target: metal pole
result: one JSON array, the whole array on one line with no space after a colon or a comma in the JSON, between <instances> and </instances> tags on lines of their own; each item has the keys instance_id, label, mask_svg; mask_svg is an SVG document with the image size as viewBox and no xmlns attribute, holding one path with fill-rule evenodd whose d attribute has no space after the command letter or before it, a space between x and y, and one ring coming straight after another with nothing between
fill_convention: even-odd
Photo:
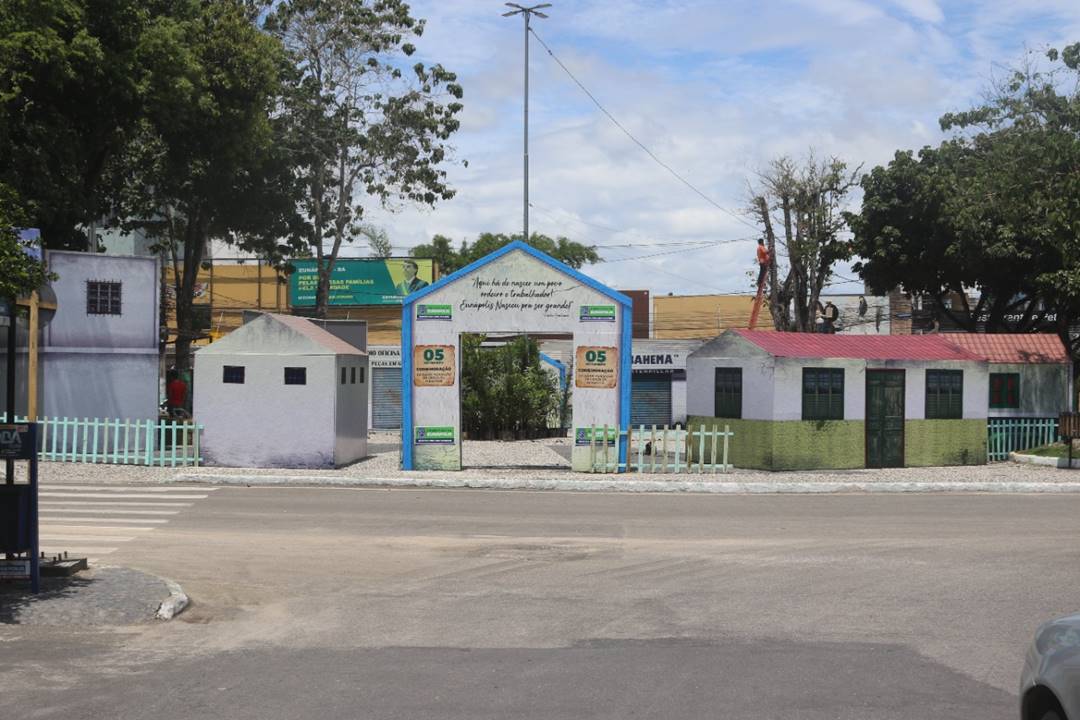
<instances>
[{"instance_id":1,"label":"metal pole","mask_svg":"<svg viewBox=\"0 0 1080 720\"><path fill-rule=\"evenodd\" d=\"M524 181L523 226L523 241L528 242L529 238L529 169L528 136L529 72L529 38L530 12L523 12L525 21L524 68L524 151L523 161L524 165L523 173Z\"/></svg>"},{"instance_id":2,"label":"metal pole","mask_svg":"<svg viewBox=\"0 0 1080 720\"><path fill-rule=\"evenodd\" d=\"M16 367L16 335L17 301L13 296L9 301L9 321L7 337L6 405L6 422L15 423L15 391L16 385L15 381ZM15 465L13 459L7 459L5 463L6 468L6 484L15 484Z\"/></svg>"}]
</instances>

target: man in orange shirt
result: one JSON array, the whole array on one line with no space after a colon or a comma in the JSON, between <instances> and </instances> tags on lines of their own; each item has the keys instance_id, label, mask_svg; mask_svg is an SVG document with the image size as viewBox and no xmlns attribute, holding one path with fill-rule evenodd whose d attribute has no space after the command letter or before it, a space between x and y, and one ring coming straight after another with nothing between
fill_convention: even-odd
<instances>
[{"instance_id":1,"label":"man in orange shirt","mask_svg":"<svg viewBox=\"0 0 1080 720\"><path fill-rule=\"evenodd\" d=\"M765 247L765 242L763 238L758 238L757 259L760 269L757 284L760 289L771 263L771 258L769 250Z\"/></svg>"},{"instance_id":2,"label":"man in orange shirt","mask_svg":"<svg viewBox=\"0 0 1080 720\"><path fill-rule=\"evenodd\" d=\"M167 375L168 382L166 388L167 407L171 416L177 409L186 409L187 389L187 383L181 378L176 370L171 370Z\"/></svg>"}]
</instances>

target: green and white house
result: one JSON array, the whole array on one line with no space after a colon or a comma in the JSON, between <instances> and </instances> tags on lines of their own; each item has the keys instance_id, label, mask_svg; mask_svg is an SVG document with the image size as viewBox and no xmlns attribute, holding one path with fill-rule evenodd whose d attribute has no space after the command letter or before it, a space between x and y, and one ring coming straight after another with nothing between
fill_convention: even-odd
<instances>
[{"instance_id":1,"label":"green and white house","mask_svg":"<svg viewBox=\"0 0 1080 720\"><path fill-rule=\"evenodd\" d=\"M987 424L989 400L989 361L948 341L944 335L864 336L783 333L768 331L729 330L692 353L687 362L688 425L729 425L738 440L732 444L732 461L736 467L779 470L984 464L987 459Z\"/></svg>"}]
</instances>

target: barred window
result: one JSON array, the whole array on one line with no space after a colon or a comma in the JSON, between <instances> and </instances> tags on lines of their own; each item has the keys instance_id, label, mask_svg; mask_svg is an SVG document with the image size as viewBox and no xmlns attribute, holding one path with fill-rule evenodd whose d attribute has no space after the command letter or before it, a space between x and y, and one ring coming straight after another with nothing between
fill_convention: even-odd
<instances>
[{"instance_id":1,"label":"barred window","mask_svg":"<svg viewBox=\"0 0 1080 720\"><path fill-rule=\"evenodd\" d=\"M844 416L844 368L803 368L803 379L802 420L842 420Z\"/></svg>"},{"instance_id":2,"label":"barred window","mask_svg":"<svg viewBox=\"0 0 1080 720\"><path fill-rule=\"evenodd\" d=\"M1020 378L1019 373L990 373L990 392L989 407L995 409L1019 409L1020 405L1019 392L1019 384Z\"/></svg>"},{"instance_id":3,"label":"barred window","mask_svg":"<svg viewBox=\"0 0 1080 720\"><path fill-rule=\"evenodd\" d=\"M963 415L963 370L926 370L926 381L925 416L928 419L961 419Z\"/></svg>"},{"instance_id":4,"label":"barred window","mask_svg":"<svg viewBox=\"0 0 1080 720\"><path fill-rule=\"evenodd\" d=\"M284 367L284 385L306 385L306 367Z\"/></svg>"},{"instance_id":5,"label":"barred window","mask_svg":"<svg viewBox=\"0 0 1080 720\"><path fill-rule=\"evenodd\" d=\"M87 281L87 315L121 315L121 282Z\"/></svg>"}]
</instances>

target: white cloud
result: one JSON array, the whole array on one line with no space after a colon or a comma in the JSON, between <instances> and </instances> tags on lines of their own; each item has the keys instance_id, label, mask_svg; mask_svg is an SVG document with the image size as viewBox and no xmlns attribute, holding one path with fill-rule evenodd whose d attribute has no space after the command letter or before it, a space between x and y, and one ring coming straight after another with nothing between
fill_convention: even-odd
<instances>
[{"instance_id":1,"label":"white cloud","mask_svg":"<svg viewBox=\"0 0 1080 720\"><path fill-rule=\"evenodd\" d=\"M1080 5L1073 0L1045 0L1037 9L1005 0L978 3L925 0L789 0L777 2L694 0L583 0L554 6L536 30L578 77L631 132L703 192L737 215L746 204L748 180L778 154L804 155L809 148L870 166L888 161L895 151L939 142L938 116L976 102L995 62L1009 63L1028 47L1080 40ZM657 165L602 115L534 40L532 50L531 230L598 244L721 240L753 235L755 231L709 204ZM469 166L449 169L458 196L432 210L409 209L392 215L373 208L368 218L385 225L401 248L428 241L435 232L465 240L485 231L521 231L521 20L501 18L501 2L414 1L414 13L430 21L418 48L424 61L437 61L458 72L466 94L462 129L453 141ZM753 243L738 243L595 266L588 272L619 287L648 288L659 294L748 289L745 273L753 264ZM605 249L609 260L656 254L667 247Z\"/></svg>"}]
</instances>

